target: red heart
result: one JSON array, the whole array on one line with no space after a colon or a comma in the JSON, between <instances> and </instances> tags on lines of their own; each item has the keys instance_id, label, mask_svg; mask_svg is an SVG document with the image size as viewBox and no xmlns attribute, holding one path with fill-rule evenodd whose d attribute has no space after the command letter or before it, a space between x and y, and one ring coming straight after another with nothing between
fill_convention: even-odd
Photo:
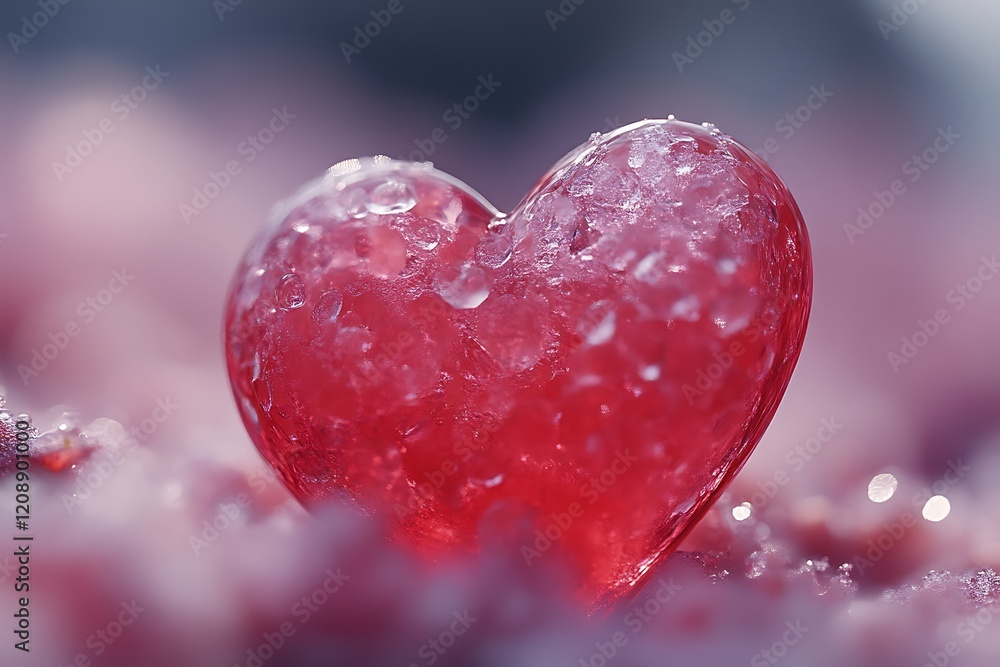
<instances>
[{"instance_id":1,"label":"red heart","mask_svg":"<svg viewBox=\"0 0 1000 667\"><path fill-rule=\"evenodd\" d=\"M396 536L428 553L477 547L483 530L520 540L522 554L531 565L558 549L578 569L583 597L607 603L629 592L699 519L749 456L776 410L801 348L811 299L811 263L804 221L788 190L762 160L716 130L671 120L637 123L591 140L562 159L506 218L465 185L425 165L376 158L339 164L295 198L251 250L237 274L227 309L227 357L231 382L245 424L257 447L295 496L308 505L343 494L393 522Z\"/></svg>"}]
</instances>

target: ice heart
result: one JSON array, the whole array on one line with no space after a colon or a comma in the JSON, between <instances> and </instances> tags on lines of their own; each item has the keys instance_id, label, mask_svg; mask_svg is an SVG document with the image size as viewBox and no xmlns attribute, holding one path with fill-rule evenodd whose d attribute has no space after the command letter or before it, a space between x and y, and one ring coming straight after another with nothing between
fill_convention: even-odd
<instances>
[{"instance_id":1,"label":"ice heart","mask_svg":"<svg viewBox=\"0 0 1000 667\"><path fill-rule=\"evenodd\" d=\"M788 383L803 340L811 300L811 259L802 216L786 187L760 159L712 127L655 119L592 138L560 161L507 217L468 187L427 165L378 158L341 162L284 207L272 228L251 248L235 279L227 311L227 362L239 410L258 449L297 498L309 506L342 495L391 521L397 537L428 553L477 548L484 533L517 541L528 565L557 551L577 569L583 597L606 604L626 594L680 541L737 472L763 434Z\"/></svg>"}]
</instances>

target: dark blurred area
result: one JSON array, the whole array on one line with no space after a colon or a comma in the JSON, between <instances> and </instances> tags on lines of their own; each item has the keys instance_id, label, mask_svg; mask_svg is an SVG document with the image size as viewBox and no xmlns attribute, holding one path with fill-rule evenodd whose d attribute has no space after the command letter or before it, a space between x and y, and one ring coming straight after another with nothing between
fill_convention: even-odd
<instances>
[{"instance_id":1,"label":"dark blurred area","mask_svg":"<svg viewBox=\"0 0 1000 667\"><path fill-rule=\"evenodd\" d=\"M716 3L588 0L489 2L398 0L399 14L387 11L388 2L285 3L226 0L191 0L184 2L70 2L64 6L52 1L60 10L12 57L9 50L0 55L36 83L83 59L99 58L138 71L153 62L176 74L170 86L178 90L208 64L235 52L255 56L242 63L231 61L210 80L217 93L238 86L266 85L266 78L297 79L303 73L285 59L291 54L308 63L314 92L331 96L348 109L366 106L350 89L357 85L376 96L388 122L434 124L437 108L446 109L469 94L479 75L490 74L503 83L503 92L477 110L473 125L479 136L452 137L452 146L442 146L435 162L451 168L454 145L485 141L505 161L504 147L561 99L578 96L582 86L593 92L560 113L560 122L546 126L546 146L555 155L578 143L579 137L613 122L672 114L692 120L711 120L740 138L736 130L754 129L741 137L749 143L763 133L752 125L755 112L780 113L799 104L802 93L820 81L861 86L891 82L892 91L876 91L900 125L930 123L953 110L959 82L942 65L917 67L907 50L885 40L873 23L884 11L871 2L720 2ZM685 52L688 42L727 9L738 18L690 63L680 72L672 54ZM0 25L15 29L40 10L38 3L12 2L0 9ZM516 198L547 163L538 162L514 191L502 193L504 198ZM405 156L411 147L405 142L384 147ZM390 17L385 26L373 23L379 15ZM859 132L874 131L859 120Z\"/></svg>"}]
</instances>

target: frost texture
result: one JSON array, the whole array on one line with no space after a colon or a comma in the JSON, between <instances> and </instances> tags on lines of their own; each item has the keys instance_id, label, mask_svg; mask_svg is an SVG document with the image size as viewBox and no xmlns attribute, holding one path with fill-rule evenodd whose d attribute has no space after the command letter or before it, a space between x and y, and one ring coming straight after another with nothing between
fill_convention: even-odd
<instances>
[{"instance_id":1,"label":"frost texture","mask_svg":"<svg viewBox=\"0 0 1000 667\"><path fill-rule=\"evenodd\" d=\"M485 534L522 546L528 563L558 550L575 564L585 600L609 602L631 590L706 510L758 442L781 398L802 344L811 293L811 266L803 219L787 190L765 164L716 130L674 121L648 121L590 141L565 157L508 217L502 216L467 187L425 165L370 159L330 173L286 206L240 267L228 310L227 354L231 381L248 429L259 449L294 495L311 507L343 493L396 525L395 535L431 555L476 549ZM559 526L559 517L573 513L571 525Z\"/></svg>"}]
</instances>

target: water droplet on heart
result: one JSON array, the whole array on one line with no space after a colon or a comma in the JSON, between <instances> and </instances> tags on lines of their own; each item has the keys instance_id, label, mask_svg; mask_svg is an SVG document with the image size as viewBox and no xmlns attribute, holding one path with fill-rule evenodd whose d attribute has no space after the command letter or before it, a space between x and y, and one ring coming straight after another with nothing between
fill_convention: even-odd
<instances>
[{"instance_id":1,"label":"water droplet on heart","mask_svg":"<svg viewBox=\"0 0 1000 667\"><path fill-rule=\"evenodd\" d=\"M286 274L278 283L275 291L276 301L281 308L288 310L296 309L304 305L306 292L304 283L301 277L296 274Z\"/></svg>"},{"instance_id":2,"label":"water droplet on heart","mask_svg":"<svg viewBox=\"0 0 1000 667\"><path fill-rule=\"evenodd\" d=\"M476 247L476 261L485 266L492 268L498 268L502 266L510 259L512 252L512 246L511 241L508 235L502 232L489 232L482 237Z\"/></svg>"},{"instance_id":3,"label":"water droplet on heart","mask_svg":"<svg viewBox=\"0 0 1000 667\"><path fill-rule=\"evenodd\" d=\"M505 214L499 214L494 216L488 224L487 227L490 231L499 231L503 229L508 222L507 218Z\"/></svg>"},{"instance_id":4,"label":"water droplet on heart","mask_svg":"<svg viewBox=\"0 0 1000 667\"><path fill-rule=\"evenodd\" d=\"M341 311L343 304L343 295L338 291L334 289L322 294L312 312L312 318L316 323L321 325L336 320Z\"/></svg>"},{"instance_id":5,"label":"water droplet on heart","mask_svg":"<svg viewBox=\"0 0 1000 667\"><path fill-rule=\"evenodd\" d=\"M435 249L439 245L441 238L440 227L436 222L417 218L411 221L404 218L405 229L401 229L408 240L413 242L414 245L423 250L428 251Z\"/></svg>"},{"instance_id":6,"label":"water droplet on heart","mask_svg":"<svg viewBox=\"0 0 1000 667\"><path fill-rule=\"evenodd\" d=\"M702 125L705 129L709 130L712 135L720 135L721 131L717 128L715 124L710 122L703 122Z\"/></svg>"},{"instance_id":7,"label":"water droplet on heart","mask_svg":"<svg viewBox=\"0 0 1000 667\"><path fill-rule=\"evenodd\" d=\"M470 309L478 307L489 295L490 287L488 279L482 268L474 265L465 265L461 267L453 267L449 270L443 271L435 281L435 290L444 300L455 308L462 309Z\"/></svg>"},{"instance_id":8,"label":"water droplet on heart","mask_svg":"<svg viewBox=\"0 0 1000 667\"><path fill-rule=\"evenodd\" d=\"M416 196L412 187L407 183L397 180L390 180L374 188L366 204L367 210L375 214L384 215L407 212L416 205Z\"/></svg>"},{"instance_id":9,"label":"water droplet on heart","mask_svg":"<svg viewBox=\"0 0 1000 667\"><path fill-rule=\"evenodd\" d=\"M345 194L343 198L344 211L349 217L357 219L363 218L367 215L368 211L366 207L368 196L362 188L355 188Z\"/></svg>"}]
</instances>

